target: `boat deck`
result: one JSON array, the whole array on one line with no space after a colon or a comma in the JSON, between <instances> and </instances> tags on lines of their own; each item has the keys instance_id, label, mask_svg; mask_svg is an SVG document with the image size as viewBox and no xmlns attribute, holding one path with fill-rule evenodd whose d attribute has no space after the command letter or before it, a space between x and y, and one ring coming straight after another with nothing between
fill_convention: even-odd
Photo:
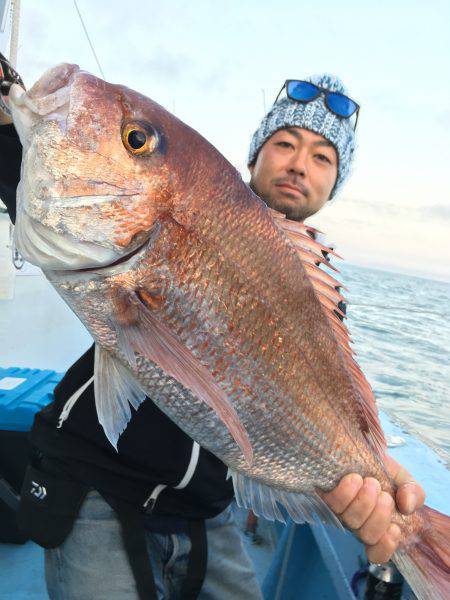
<instances>
[{"instance_id":1,"label":"boat deck","mask_svg":"<svg viewBox=\"0 0 450 600\"><path fill-rule=\"evenodd\" d=\"M350 583L354 574L365 561L364 548L351 534L340 532L335 528L321 525L305 526L275 524L260 520L258 531L262 543L255 545L249 537L243 536L243 541L254 563L257 576L263 588L265 599L270 600L297 600L301 589L301 600L355 600ZM450 487L450 474L445 465L433 451L415 437L402 431L399 427L390 422L387 416L382 414L381 419L387 438L401 444L390 449L390 453L415 475L427 491L427 504L446 514L450 514L450 499L447 492ZM44 577L44 550L30 541L24 545L0 544L0 600L47 600ZM242 530L246 517L246 511L236 508L237 518ZM409 597L409 592L406 588L403 598Z\"/></svg>"}]
</instances>

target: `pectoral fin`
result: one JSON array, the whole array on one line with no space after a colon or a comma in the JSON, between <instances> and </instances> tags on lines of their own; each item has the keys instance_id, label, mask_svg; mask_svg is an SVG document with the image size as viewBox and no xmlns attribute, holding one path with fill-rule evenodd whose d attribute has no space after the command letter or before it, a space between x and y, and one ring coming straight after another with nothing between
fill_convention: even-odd
<instances>
[{"instance_id":1,"label":"pectoral fin","mask_svg":"<svg viewBox=\"0 0 450 600\"><path fill-rule=\"evenodd\" d=\"M116 450L119 437L126 427L132 416L130 406L137 410L146 396L129 371L115 358L108 352L96 344L95 351L94 374L94 386L95 402L99 421L103 428L108 439Z\"/></svg>"}]
</instances>

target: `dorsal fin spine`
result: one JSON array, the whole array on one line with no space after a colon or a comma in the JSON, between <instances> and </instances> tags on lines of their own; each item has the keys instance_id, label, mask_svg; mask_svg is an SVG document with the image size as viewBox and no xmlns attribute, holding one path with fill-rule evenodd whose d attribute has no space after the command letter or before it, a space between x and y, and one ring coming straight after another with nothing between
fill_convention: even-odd
<instances>
[{"instance_id":1,"label":"dorsal fin spine","mask_svg":"<svg viewBox=\"0 0 450 600\"><path fill-rule=\"evenodd\" d=\"M359 401L358 413L361 420L361 428L368 442L377 454L383 458L386 450L386 443L379 419L374 395L369 383L354 358L354 352L350 345L351 341L347 328L340 317L345 318L345 314L338 308L338 301L344 297L335 290L336 294L330 298L332 287L343 287L339 282L327 274L332 280L331 284L324 282L323 271L317 264L324 264L327 268L339 272L330 262L325 259L322 250L328 252L327 248L311 239L309 234L316 235L316 230L307 227L301 223L294 222L278 216L272 212L275 222L292 243L301 260L306 274L327 317L347 368Z\"/></svg>"}]
</instances>

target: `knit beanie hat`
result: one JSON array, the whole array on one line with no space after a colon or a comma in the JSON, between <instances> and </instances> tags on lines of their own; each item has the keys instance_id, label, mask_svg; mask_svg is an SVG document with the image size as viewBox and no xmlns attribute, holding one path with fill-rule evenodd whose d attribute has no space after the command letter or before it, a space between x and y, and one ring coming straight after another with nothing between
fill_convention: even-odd
<instances>
[{"instance_id":1,"label":"knit beanie hat","mask_svg":"<svg viewBox=\"0 0 450 600\"><path fill-rule=\"evenodd\" d=\"M330 197L334 196L342 185L349 174L355 146L355 136L352 124L349 119L342 118L336 115L327 108L322 92L315 100L305 103L292 100L286 97L278 100L263 119L259 127L254 134L251 142L248 159L248 165L253 164L257 157L259 151L265 142L277 131L289 127L297 127L306 129L322 136L334 145L338 158L338 170L337 179ZM347 95L344 85L337 77L325 74L308 77L307 81L329 90Z\"/></svg>"}]
</instances>

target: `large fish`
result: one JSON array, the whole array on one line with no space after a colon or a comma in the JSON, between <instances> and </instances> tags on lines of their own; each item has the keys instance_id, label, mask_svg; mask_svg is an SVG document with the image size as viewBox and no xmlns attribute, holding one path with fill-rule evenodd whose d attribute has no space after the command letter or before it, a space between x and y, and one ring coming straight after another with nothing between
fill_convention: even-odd
<instances>
[{"instance_id":1,"label":"large fish","mask_svg":"<svg viewBox=\"0 0 450 600\"><path fill-rule=\"evenodd\" d=\"M307 228L270 211L244 183L234 169L206 140L150 99L122 86L109 84L71 65L61 65L47 72L27 93L15 85L9 94L13 117L24 148L22 177L18 190L16 245L25 258L38 266L91 333L96 343L95 392L98 417L113 446L146 394L193 439L219 457L230 469L239 503L270 519L283 519L282 506L296 522L312 521L315 515L325 522L340 523L320 498L320 490L331 490L347 472L376 477L385 491L396 494L383 463L385 444L370 386L354 360L346 328L336 316L337 282L316 264L323 259L322 247L311 239ZM450 597L450 518L426 507L409 517L396 512L394 519L402 531L402 543L393 558L421 599Z\"/></svg>"}]
</instances>

